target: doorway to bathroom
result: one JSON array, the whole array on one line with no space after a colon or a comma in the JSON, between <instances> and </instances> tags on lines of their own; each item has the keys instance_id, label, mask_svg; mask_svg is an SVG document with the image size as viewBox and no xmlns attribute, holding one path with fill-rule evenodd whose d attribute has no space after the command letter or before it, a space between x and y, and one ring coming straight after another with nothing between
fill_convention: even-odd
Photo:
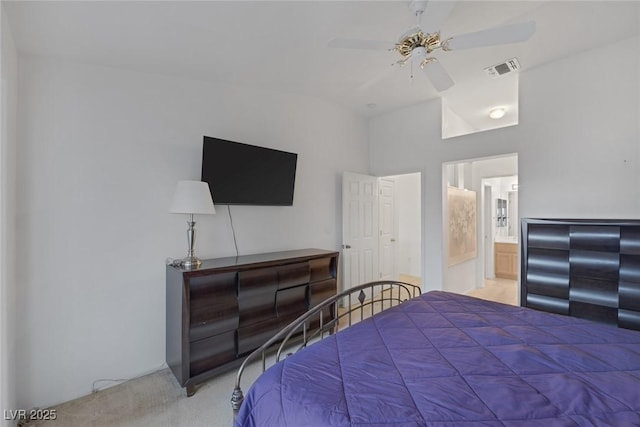
<instances>
[{"instance_id":1,"label":"doorway to bathroom","mask_svg":"<svg viewBox=\"0 0 640 427\"><path fill-rule=\"evenodd\" d=\"M476 159L447 163L443 165L443 194L451 194L451 186L475 195L475 225L477 255L460 262L451 262L450 229L450 215L447 198L443 197L443 205L444 247L449 260L446 271L444 289L453 292L470 295L514 305L518 305L518 288L517 284L519 252L518 173L518 154L510 154L502 156Z\"/></svg>"}]
</instances>

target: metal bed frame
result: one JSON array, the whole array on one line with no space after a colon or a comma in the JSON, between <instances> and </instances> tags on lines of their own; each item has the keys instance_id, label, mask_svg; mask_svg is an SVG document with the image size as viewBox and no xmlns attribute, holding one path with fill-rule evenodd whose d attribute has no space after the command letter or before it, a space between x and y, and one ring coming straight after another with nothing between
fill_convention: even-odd
<instances>
[{"instance_id":1,"label":"metal bed frame","mask_svg":"<svg viewBox=\"0 0 640 427\"><path fill-rule=\"evenodd\" d=\"M237 373L235 385L231 399L234 422L244 398L243 392L240 385L241 378L248 364L261 357L262 363L262 372L266 371L266 355L275 353L275 363L280 362L285 347L288 352L285 357L295 353L308 345L323 339L333 334L341 327L340 320L346 318L345 328L351 326L354 322L355 313L360 313L355 322L365 320L365 308L371 307L371 316L417 296L421 294L420 286L399 281L393 281L385 280L366 283L341 292L325 300L297 318L245 358ZM325 314L329 309L333 314L325 323ZM357 293L357 302L352 300ZM337 308L340 304L344 305L342 309ZM368 290L371 297L367 297Z\"/></svg>"}]
</instances>

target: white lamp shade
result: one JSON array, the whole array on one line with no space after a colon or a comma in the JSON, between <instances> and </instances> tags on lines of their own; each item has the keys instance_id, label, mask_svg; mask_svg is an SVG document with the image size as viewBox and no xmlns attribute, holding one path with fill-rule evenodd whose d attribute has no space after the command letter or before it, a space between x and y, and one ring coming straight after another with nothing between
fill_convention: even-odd
<instances>
[{"instance_id":1,"label":"white lamp shade","mask_svg":"<svg viewBox=\"0 0 640 427\"><path fill-rule=\"evenodd\" d=\"M208 183L200 181L183 180L185 181L178 181L169 213L194 214L215 214L215 210Z\"/></svg>"}]
</instances>

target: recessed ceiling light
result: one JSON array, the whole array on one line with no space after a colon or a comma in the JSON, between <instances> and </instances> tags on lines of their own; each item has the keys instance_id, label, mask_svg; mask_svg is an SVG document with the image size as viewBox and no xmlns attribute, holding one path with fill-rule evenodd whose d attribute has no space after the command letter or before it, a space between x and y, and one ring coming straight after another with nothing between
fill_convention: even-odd
<instances>
[{"instance_id":1,"label":"recessed ceiling light","mask_svg":"<svg viewBox=\"0 0 640 427\"><path fill-rule=\"evenodd\" d=\"M493 119L498 119L502 118L505 114L505 109L503 108L493 108L489 113L489 117Z\"/></svg>"}]
</instances>

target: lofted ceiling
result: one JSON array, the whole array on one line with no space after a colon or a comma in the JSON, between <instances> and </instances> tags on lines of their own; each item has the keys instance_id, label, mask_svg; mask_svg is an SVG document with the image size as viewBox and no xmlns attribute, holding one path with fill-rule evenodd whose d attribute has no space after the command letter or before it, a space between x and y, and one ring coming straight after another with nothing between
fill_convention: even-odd
<instances>
[{"instance_id":1,"label":"lofted ceiling","mask_svg":"<svg viewBox=\"0 0 640 427\"><path fill-rule=\"evenodd\" d=\"M22 54L39 55L146 72L160 73L195 79L212 80L254 88L286 92L319 98L342 105L364 116L372 116L442 96L466 107L471 115L500 102L503 95L482 69L516 57L525 71L541 64L637 35L639 31L640 3L632 1L458 1L441 29L444 38L500 25L535 20L537 32L525 43L447 52L434 52L457 85L439 94L423 74L417 72L412 80L410 67L389 66L400 58L396 52L328 48L328 43L333 37L397 41L405 30L417 22L406 1L41 1L9 1L3 0L18 51Z\"/></svg>"}]
</instances>

